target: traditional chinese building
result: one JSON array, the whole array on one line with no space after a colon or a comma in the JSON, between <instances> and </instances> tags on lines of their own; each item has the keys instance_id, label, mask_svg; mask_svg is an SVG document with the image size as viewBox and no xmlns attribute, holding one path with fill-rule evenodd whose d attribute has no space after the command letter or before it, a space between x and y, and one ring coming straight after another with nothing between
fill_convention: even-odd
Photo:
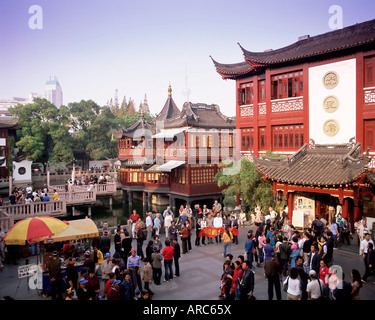
<instances>
[{"instance_id":1,"label":"traditional chinese building","mask_svg":"<svg viewBox=\"0 0 375 320\"><path fill-rule=\"evenodd\" d=\"M180 110L173 100L171 87L169 87L167 100L161 111L152 122L147 122L142 113L138 122L129 128L113 134L118 139L119 157L122 163L118 178L123 186L124 195L131 204L134 193L142 193L143 202L151 206L154 196L165 195L170 206L175 207L177 199L191 204L195 201L206 199L218 200L222 195L214 178L219 169L218 164L223 158L234 157L234 136L235 122L221 113L218 105L196 104L187 101Z\"/></svg>"},{"instance_id":2,"label":"traditional chinese building","mask_svg":"<svg viewBox=\"0 0 375 320\"><path fill-rule=\"evenodd\" d=\"M241 138L239 142L242 156L252 158L253 153L259 171L274 182L274 191L283 193L287 199L289 209L297 210L310 208L313 212L319 213L326 210L325 206L332 206L340 210L347 216L354 218L362 215L375 218L375 209L371 188L364 187L371 181L372 173L366 167L374 167L375 147L375 19L315 36L302 36L294 43L282 48L260 52L248 51L240 45L245 61L233 64L223 64L212 59L218 73L225 79L236 80L236 128L241 130ZM268 151L289 155L289 157L281 160L259 160L259 157ZM301 192L313 201L309 201L297 197L297 192ZM371 157L371 162L367 163L366 157Z\"/></svg>"},{"instance_id":3,"label":"traditional chinese building","mask_svg":"<svg viewBox=\"0 0 375 320\"><path fill-rule=\"evenodd\" d=\"M13 158L8 158L9 152L9 148L10 140L13 139L13 143L15 142L16 128L18 121L14 119L9 115L4 115L0 117L0 179L7 179L9 174L8 169L8 164L7 160L13 161ZM6 181L6 186L8 183ZM15 147L15 145L12 146Z\"/></svg>"}]
</instances>

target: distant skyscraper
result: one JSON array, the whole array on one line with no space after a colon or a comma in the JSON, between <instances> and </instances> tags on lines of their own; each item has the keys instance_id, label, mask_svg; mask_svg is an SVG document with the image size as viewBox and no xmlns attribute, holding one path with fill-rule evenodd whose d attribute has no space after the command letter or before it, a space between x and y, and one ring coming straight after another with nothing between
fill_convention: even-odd
<instances>
[{"instance_id":1,"label":"distant skyscraper","mask_svg":"<svg viewBox=\"0 0 375 320\"><path fill-rule=\"evenodd\" d=\"M44 98L51 102L52 103L58 108L60 108L63 103L63 96L62 89L56 77L55 76L53 80L51 79L45 83L44 90Z\"/></svg>"}]
</instances>

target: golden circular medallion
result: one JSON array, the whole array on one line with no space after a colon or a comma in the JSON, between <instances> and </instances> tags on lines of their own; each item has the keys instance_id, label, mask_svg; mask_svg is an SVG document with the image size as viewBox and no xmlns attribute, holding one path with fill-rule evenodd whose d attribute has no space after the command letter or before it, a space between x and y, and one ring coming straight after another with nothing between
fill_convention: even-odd
<instances>
[{"instance_id":1,"label":"golden circular medallion","mask_svg":"<svg viewBox=\"0 0 375 320\"><path fill-rule=\"evenodd\" d=\"M331 89L335 88L338 84L339 80L339 78L338 74L334 71L330 71L326 73L323 78L323 86L328 89Z\"/></svg>"},{"instance_id":2,"label":"golden circular medallion","mask_svg":"<svg viewBox=\"0 0 375 320\"><path fill-rule=\"evenodd\" d=\"M335 112L338 109L339 105L339 101L337 97L336 96L330 95L325 98L323 102L323 107L326 112L331 113Z\"/></svg>"},{"instance_id":3,"label":"golden circular medallion","mask_svg":"<svg viewBox=\"0 0 375 320\"><path fill-rule=\"evenodd\" d=\"M339 124L336 120L332 119L330 119L326 121L323 126L323 130L326 135L332 137L336 135L339 131Z\"/></svg>"}]
</instances>

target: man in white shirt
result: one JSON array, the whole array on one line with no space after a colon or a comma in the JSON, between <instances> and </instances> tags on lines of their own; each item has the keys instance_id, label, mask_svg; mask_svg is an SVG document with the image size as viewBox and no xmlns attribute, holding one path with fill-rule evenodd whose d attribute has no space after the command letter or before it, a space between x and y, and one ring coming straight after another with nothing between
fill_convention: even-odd
<instances>
[{"instance_id":1,"label":"man in white shirt","mask_svg":"<svg viewBox=\"0 0 375 320\"><path fill-rule=\"evenodd\" d=\"M152 216L152 212L148 212L147 215L146 220L147 236L147 241L149 241L152 237L153 225Z\"/></svg>"},{"instance_id":2,"label":"man in white shirt","mask_svg":"<svg viewBox=\"0 0 375 320\"><path fill-rule=\"evenodd\" d=\"M213 226L216 228L221 228L223 225L223 221L220 213L218 213L215 217L213 222ZM221 236L216 236L216 242L218 245L219 241L221 244Z\"/></svg>"},{"instance_id":3,"label":"man in white shirt","mask_svg":"<svg viewBox=\"0 0 375 320\"><path fill-rule=\"evenodd\" d=\"M27 194L31 194L32 192L32 187L28 184L26 188L26 192Z\"/></svg>"},{"instance_id":4,"label":"man in white shirt","mask_svg":"<svg viewBox=\"0 0 375 320\"><path fill-rule=\"evenodd\" d=\"M307 284L307 288L306 290L308 294L308 296L311 300L315 300L319 299L322 295L324 284L322 280L318 279L317 280L317 275L315 271L314 270L310 270L309 275L311 281Z\"/></svg>"},{"instance_id":5,"label":"man in white shirt","mask_svg":"<svg viewBox=\"0 0 375 320\"><path fill-rule=\"evenodd\" d=\"M363 257L365 258L368 250L368 243L372 243L374 246L373 240L372 242L371 235L369 233L365 233L365 237L361 242L360 249Z\"/></svg>"}]
</instances>

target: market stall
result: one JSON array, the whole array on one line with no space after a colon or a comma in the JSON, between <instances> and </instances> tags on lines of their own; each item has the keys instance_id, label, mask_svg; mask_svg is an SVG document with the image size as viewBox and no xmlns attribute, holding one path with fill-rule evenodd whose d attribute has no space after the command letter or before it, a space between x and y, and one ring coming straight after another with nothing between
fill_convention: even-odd
<instances>
[{"instance_id":1,"label":"market stall","mask_svg":"<svg viewBox=\"0 0 375 320\"><path fill-rule=\"evenodd\" d=\"M76 264L77 272L81 272L84 258L82 258L83 254L87 248L87 244L90 248L89 241L90 239L99 236L99 232L93 220L87 218L85 219L81 219L69 221L69 225L66 230L44 241L45 248L51 248L50 250L46 250L44 257L44 261L43 266L47 265L53 250L57 247L63 248L62 244L67 242L74 244L80 257L76 259L77 263ZM51 284L47 268L44 268L43 277L43 287L42 294L48 294L51 290ZM66 274L65 257L61 255L62 265L62 287L64 291L66 288L66 284L65 280Z\"/></svg>"}]
</instances>

